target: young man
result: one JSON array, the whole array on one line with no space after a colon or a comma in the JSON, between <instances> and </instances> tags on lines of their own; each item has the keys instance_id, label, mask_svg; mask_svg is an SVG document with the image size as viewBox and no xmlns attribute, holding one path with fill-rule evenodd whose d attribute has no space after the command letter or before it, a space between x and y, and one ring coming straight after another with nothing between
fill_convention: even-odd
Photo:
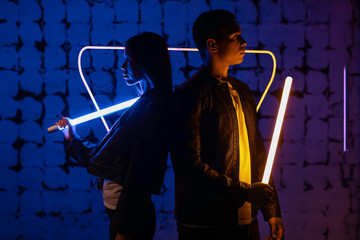
<instances>
[{"instance_id":1,"label":"young man","mask_svg":"<svg viewBox=\"0 0 360 240\"><path fill-rule=\"evenodd\" d=\"M241 34L241 30L235 19L234 15L224 10L215 10L201 14L195 22L193 28L193 37L203 60L203 65L198 72L179 87L175 92L174 121L174 139L171 154L175 175L176 192L175 203L175 212L180 240L199 239L237 239L260 239L256 217L259 207L270 225L271 233L267 239L282 239L283 226L280 216L280 210L276 192L272 180L270 185L260 183L266 162L266 152L256 124L256 104L251 91L246 84L228 75L229 66L241 63L244 57L246 43Z\"/></svg>"}]
</instances>

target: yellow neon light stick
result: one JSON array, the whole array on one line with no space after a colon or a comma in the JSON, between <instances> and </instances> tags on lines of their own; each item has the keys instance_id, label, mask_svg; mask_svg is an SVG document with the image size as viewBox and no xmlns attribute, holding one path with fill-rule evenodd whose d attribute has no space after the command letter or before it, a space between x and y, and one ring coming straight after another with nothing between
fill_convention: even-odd
<instances>
[{"instance_id":1,"label":"yellow neon light stick","mask_svg":"<svg viewBox=\"0 0 360 240\"><path fill-rule=\"evenodd\" d=\"M284 88L282 96L278 113L272 138L269 151L265 169L263 177L262 182L267 184L269 181L270 176L273 164L276 151L280 134L284 117L290 91L291 86L292 82L293 79L291 77L287 77L285 81Z\"/></svg>"}]
</instances>

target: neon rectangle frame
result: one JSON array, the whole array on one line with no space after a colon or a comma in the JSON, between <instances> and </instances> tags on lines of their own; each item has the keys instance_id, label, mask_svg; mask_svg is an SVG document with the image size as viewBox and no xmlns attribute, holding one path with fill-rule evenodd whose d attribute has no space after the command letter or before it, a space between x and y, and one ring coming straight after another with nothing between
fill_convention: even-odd
<instances>
[{"instance_id":1,"label":"neon rectangle frame","mask_svg":"<svg viewBox=\"0 0 360 240\"><path fill-rule=\"evenodd\" d=\"M123 50L126 48L123 46L84 46L80 51L78 57L78 67L80 76L87 91L97 111L101 111L93 95L91 90L86 81L82 70L81 60L83 52L86 50ZM271 56L273 61L273 68L271 77L261 97L257 106L256 111L258 111L269 89L273 82L276 71L276 59L274 55L271 51L265 50L245 50L245 53L263 54L267 54ZM187 51L196 52L199 51L195 48L168 48L169 51ZM107 131L109 131L109 128L103 116L100 117Z\"/></svg>"},{"instance_id":2,"label":"neon rectangle frame","mask_svg":"<svg viewBox=\"0 0 360 240\"><path fill-rule=\"evenodd\" d=\"M80 75L84 85L87 90L90 97L97 111L83 116L73 120L71 124L75 125L79 123L87 121L90 116L94 118L100 116L101 119L107 131L109 131L109 128L104 118L104 115L114 112L114 110L108 110L111 109L122 109L130 106L137 101L138 98L129 100L123 103L118 104L108 108L101 110L100 109L93 95L91 90L88 85L83 74L81 63L81 58L84 51L88 49L103 50L123 50L126 48L123 46L84 46L80 51L78 57L78 67ZM257 106L256 111L258 111L274 79L275 74L276 70L276 59L273 53L269 51L265 50L245 50L245 53L249 53L268 54L272 57L273 63L273 68L272 75L259 102ZM270 176L278 141L278 135L275 139L273 135L263 179L263 182L267 183ZM276 123L274 130L274 134L280 135L281 127L285 112L285 110L280 114L282 110L283 101L285 90L287 93L285 107L286 107L288 96L289 96L292 79L290 76L291 81L286 81L284 86L290 85L288 88L284 87L283 95L279 110L278 117L282 114L281 119L280 125L277 118ZM169 51L198 51L197 49L193 48L168 48ZM49 133L59 127L56 125L48 128ZM273 159L269 162L269 156ZM271 154L272 149L274 149L274 153Z\"/></svg>"}]
</instances>

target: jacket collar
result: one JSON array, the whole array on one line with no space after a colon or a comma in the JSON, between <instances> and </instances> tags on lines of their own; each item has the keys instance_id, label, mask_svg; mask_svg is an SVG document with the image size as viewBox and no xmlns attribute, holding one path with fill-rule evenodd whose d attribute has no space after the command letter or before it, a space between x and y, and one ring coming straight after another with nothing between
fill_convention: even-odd
<instances>
[{"instance_id":1,"label":"jacket collar","mask_svg":"<svg viewBox=\"0 0 360 240\"><path fill-rule=\"evenodd\" d=\"M212 83L216 85L220 85L226 83L226 81L229 81L227 80L220 80L216 78L212 75L211 75L209 70L207 66L202 65L199 71L200 74L204 74L205 78L210 80L210 83ZM229 75L228 79L231 77Z\"/></svg>"}]
</instances>

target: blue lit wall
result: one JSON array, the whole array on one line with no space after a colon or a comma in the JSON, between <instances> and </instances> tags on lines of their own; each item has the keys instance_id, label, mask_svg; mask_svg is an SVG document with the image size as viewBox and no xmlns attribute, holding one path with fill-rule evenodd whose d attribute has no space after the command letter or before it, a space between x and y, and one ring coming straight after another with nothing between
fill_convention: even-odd
<instances>
[{"instance_id":1,"label":"blue lit wall","mask_svg":"<svg viewBox=\"0 0 360 240\"><path fill-rule=\"evenodd\" d=\"M287 239L360 239L360 209L359 99L360 7L359 1L347 0L237 0L144 0L140 1L124 0L0 0L0 180L0 239L107 239L108 229L107 215L104 210L101 193L92 188L94 178L87 174L85 169L70 160L64 153L64 141L61 134L48 134L45 129L52 125L63 115L75 117L95 110L80 79L77 64L77 55L84 45L123 45L128 38L143 31L153 31L163 36L170 47L194 47L191 35L191 25L199 14L210 9L227 9L235 14L241 27L249 49L265 49L273 51L277 58L277 75L259 115L259 127L268 147L284 79L288 75L293 76L294 82L273 173L280 197ZM83 58L83 63L85 75L101 108L132 98L135 94L122 81L120 67L123 60L121 51L86 51ZM157 224L156 239L177 239L176 224L173 218L174 193L173 172L169 161L162 195L154 197L157 211ZM266 56L257 56L249 54L242 65L232 68L232 74L248 83L258 98L271 74L271 59ZM175 84L179 84L196 71L201 63L197 53L172 52L171 57ZM343 132L342 83L344 66L348 66L348 153L342 151ZM101 139L106 130L99 119L77 127L79 134L93 141ZM263 239L269 230L265 224L261 223ZM116 114L106 118L110 125L116 118Z\"/></svg>"}]
</instances>

